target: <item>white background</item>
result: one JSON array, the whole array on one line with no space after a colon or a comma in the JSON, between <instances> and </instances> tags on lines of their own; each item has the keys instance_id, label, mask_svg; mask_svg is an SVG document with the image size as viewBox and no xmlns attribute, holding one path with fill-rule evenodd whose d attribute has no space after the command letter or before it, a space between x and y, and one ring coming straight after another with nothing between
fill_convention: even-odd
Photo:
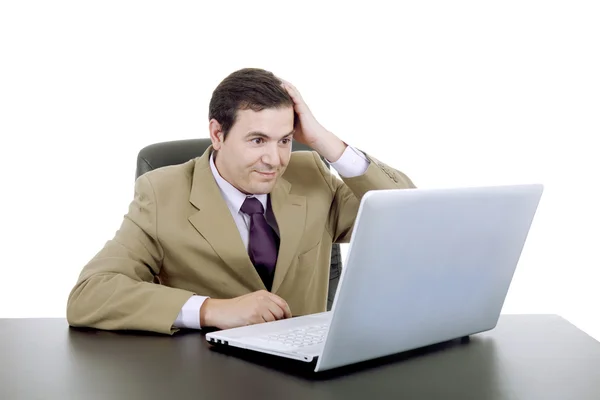
<instances>
[{"instance_id":1,"label":"white background","mask_svg":"<svg viewBox=\"0 0 600 400\"><path fill-rule=\"evenodd\" d=\"M4 1L0 6L1 251L0 317L64 317L67 296L83 266L117 230L132 198L136 155L143 146L159 141L203 137L208 135L208 105L213 88L228 74L242 67L263 67L295 84L320 122L347 142L407 173L420 188L540 182L547 186L504 307L503 313L557 313L600 340L599 236L600 213L599 162L596 138L600 132L600 11L595 1L409 2L399 5L381 1L355 2L269 2L259 1L167 2L122 0L97 2L75 1Z\"/></svg>"}]
</instances>

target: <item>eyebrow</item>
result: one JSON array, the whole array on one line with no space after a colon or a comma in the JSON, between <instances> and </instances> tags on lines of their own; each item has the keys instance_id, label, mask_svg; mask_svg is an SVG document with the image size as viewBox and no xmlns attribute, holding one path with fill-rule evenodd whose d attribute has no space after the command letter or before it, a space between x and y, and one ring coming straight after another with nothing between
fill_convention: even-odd
<instances>
[{"instance_id":1,"label":"eyebrow","mask_svg":"<svg viewBox=\"0 0 600 400\"><path fill-rule=\"evenodd\" d=\"M253 137L259 137L267 139L270 139L271 137L262 132L258 131L251 131L245 135L245 138ZM295 130L292 130L292 131L288 133L281 137L281 139L291 136L294 134Z\"/></svg>"}]
</instances>

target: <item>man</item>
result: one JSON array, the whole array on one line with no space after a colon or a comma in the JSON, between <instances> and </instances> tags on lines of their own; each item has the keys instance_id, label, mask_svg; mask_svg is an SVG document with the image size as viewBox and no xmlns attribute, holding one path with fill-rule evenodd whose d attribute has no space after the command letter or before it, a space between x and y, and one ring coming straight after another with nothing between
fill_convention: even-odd
<instances>
[{"instance_id":1,"label":"man","mask_svg":"<svg viewBox=\"0 0 600 400\"><path fill-rule=\"evenodd\" d=\"M209 109L209 129L212 146L200 157L179 165L160 168L140 176L136 181L134 198L115 237L84 267L68 299L67 318L71 325L113 330L122 329L144 330L171 334L182 328L214 327L223 329L325 311L327 298L331 244L349 241L361 198L368 190L414 188L407 176L349 146L319 124L295 87L264 70L247 68L234 72L221 82L213 93ZM292 138L311 147L315 152L291 152ZM328 170L320 158L327 160L340 174L342 181Z\"/></svg>"}]
</instances>

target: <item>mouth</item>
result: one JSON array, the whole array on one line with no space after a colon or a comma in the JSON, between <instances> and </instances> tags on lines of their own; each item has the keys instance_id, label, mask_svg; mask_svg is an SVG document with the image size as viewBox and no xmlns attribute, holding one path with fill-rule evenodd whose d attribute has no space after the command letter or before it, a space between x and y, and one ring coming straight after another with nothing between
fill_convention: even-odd
<instances>
[{"instance_id":1,"label":"mouth","mask_svg":"<svg viewBox=\"0 0 600 400\"><path fill-rule=\"evenodd\" d=\"M275 172L267 172L253 171L255 172L261 176L268 178L273 178L278 174Z\"/></svg>"}]
</instances>

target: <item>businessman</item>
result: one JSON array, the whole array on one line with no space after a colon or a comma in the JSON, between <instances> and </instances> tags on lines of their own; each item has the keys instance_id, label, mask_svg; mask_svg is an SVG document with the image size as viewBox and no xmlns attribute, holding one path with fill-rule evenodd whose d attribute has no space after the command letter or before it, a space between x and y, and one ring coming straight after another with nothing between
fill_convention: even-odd
<instances>
[{"instance_id":1,"label":"businessman","mask_svg":"<svg viewBox=\"0 0 600 400\"><path fill-rule=\"evenodd\" d=\"M361 198L368 190L415 188L408 176L345 143L316 120L297 89L291 84L262 69L246 68L230 74L214 90L209 107L209 131L212 144L202 156L179 165L164 167L146 173L136 180L134 197L118 231L83 269L67 301L67 319L71 325L110 330L142 330L171 334L182 328L201 329L208 326L223 329L326 311L331 244L349 242ZM291 152L292 139L313 148L311 152ZM320 157L337 170L341 179L332 174Z\"/></svg>"}]
</instances>

